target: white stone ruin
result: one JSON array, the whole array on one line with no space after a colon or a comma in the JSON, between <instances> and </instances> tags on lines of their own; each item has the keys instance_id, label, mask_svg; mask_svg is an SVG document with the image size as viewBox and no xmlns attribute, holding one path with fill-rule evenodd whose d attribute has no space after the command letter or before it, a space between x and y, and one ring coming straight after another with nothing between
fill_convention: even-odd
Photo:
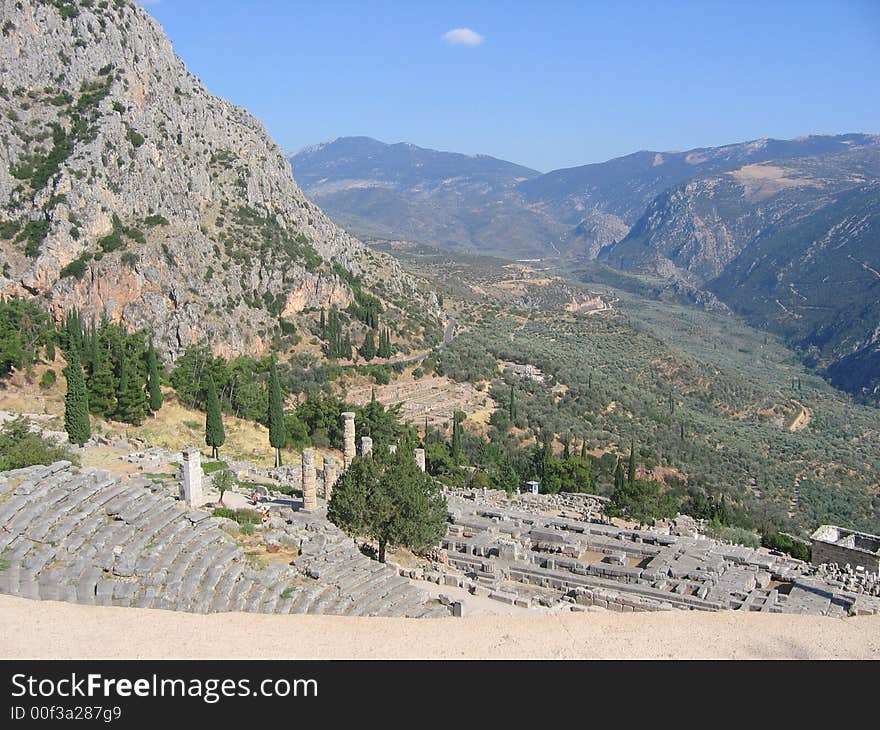
<instances>
[{"instance_id":1,"label":"white stone ruin","mask_svg":"<svg viewBox=\"0 0 880 730\"><path fill-rule=\"evenodd\" d=\"M316 471L314 459L315 453L313 449L303 449L302 454L302 483L303 498L302 509L307 511L317 509Z\"/></svg>"},{"instance_id":2,"label":"white stone ruin","mask_svg":"<svg viewBox=\"0 0 880 730\"><path fill-rule=\"evenodd\" d=\"M343 453L343 463L345 471L349 468L356 455L355 436L355 413L351 412L344 412L340 415L343 419L344 432Z\"/></svg>"},{"instance_id":3,"label":"white stone ruin","mask_svg":"<svg viewBox=\"0 0 880 730\"><path fill-rule=\"evenodd\" d=\"M364 457L372 455L373 442L371 437L363 436L361 439L361 456Z\"/></svg>"},{"instance_id":4,"label":"white stone ruin","mask_svg":"<svg viewBox=\"0 0 880 730\"><path fill-rule=\"evenodd\" d=\"M414 453L415 459L419 468L422 472L426 471L426 464L425 449L419 448L415 448Z\"/></svg>"},{"instance_id":5,"label":"white stone ruin","mask_svg":"<svg viewBox=\"0 0 880 730\"><path fill-rule=\"evenodd\" d=\"M327 455L324 458L324 500L329 503L332 496L332 491L338 477L337 472L336 461L333 456Z\"/></svg>"},{"instance_id":6,"label":"white stone ruin","mask_svg":"<svg viewBox=\"0 0 880 730\"><path fill-rule=\"evenodd\" d=\"M202 506L205 502L202 485L201 453L198 448L193 447L182 450L182 475L180 497L188 507L195 508Z\"/></svg>"}]
</instances>

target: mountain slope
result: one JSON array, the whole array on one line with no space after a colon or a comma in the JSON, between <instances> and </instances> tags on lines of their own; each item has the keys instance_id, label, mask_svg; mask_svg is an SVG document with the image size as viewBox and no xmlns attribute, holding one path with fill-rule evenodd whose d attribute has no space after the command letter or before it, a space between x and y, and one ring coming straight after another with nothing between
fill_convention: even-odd
<instances>
[{"instance_id":1,"label":"mountain slope","mask_svg":"<svg viewBox=\"0 0 880 730\"><path fill-rule=\"evenodd\" d=\"M803 352L807 364L825 371L831 382L841 388L875 398L880 397L880 221L880 180L840 194L835 200L789 227L782 227L762 237L742 251L709 286L713 292L757 325L779 332Z\"/></svg>"},{"instance_id":2,"label":"mountain slope","mask_svg":"<svg viewBox=\"0 0 880 730\"><path fill-rule=\"evenodd\" d=\"M431 311L433 298L421 295L392 258L374 253L339 228L307 200L292 178L289 163L258 121L241 108L210 94L175 55L166 36L145 11L127 0L108 3L76 3L63 0L2 0L0 51L0 219L0 293L44 296L56 315L74 305L89 315L153 328L157 342L172 356L193 342L208 336L216 351L227 354L267 352L281 333L279 317L294 323L305 309L353 302L353 277L360 277L366 287L382 288L386 302L409 299Z\"/></svg>"},{"instance_id":3,"label":"mountain slope","mask_svg":"<svg viewBox=\"0 0 880 730\"><path fill-rule=\"evenodd\" d=\"M504 252L510 255L545 255L552 251L547 244L564 232L564 227L525 206L516 190L517 183L540 175L535 170L484 155L471 156L427 149L404 143L386 144L367 137L347 137L300 150L290 157L295 177L311 199L315 200L338 222L358 234L418 241L442 245L449 248Z\"/></svg>"},{"instance_id":4,"label":"mountain slope","mask_svg":"<svg viewBox=\"0 0 880 730\"><path fill-rule=\"evenodd\" d=\"M643 151L604 162L554 171L522 183L518 187L527 203L551 218L572 228L560 246L564 253L594 259L601 248L623 238L652 200L666 190L683 182L714 172L767 161L841 153L854 149L880 146L880 139L876 135L848 134L835 136L811 136L790 140L763 139L711 148L701 148L683 152L665 152Z\"/></svg>"},{"instance_id":5,"label":"mountain slope","mask_svg":"<svg viewBox=\"0 0 880 730\"><path fill-rule=\"evenodd\" d=\"M602 250L599 260L624 271L665 276L672 286L709 292L756 325L782 334L810 365L826 371L833 382L855 393L876 394L880 376L876 366L877 330L880 320L879 277L871 272L880 269L877 216L880 199L880 149L869 147L838 154L746 165L724 173L700 177L666 191L653 200L625 239Z\"/></svg>"}]
</instances>

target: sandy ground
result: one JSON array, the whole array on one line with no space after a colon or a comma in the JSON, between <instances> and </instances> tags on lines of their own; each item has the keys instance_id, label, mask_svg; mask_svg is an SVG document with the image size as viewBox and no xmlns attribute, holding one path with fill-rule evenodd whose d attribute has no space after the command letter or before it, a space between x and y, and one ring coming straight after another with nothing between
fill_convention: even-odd
<instances>
[{"instance_id":1,"label":"sandy ground","mask_svg":"<svg viewBox=\"0 0 880 730\"><path fill-rule=\"evenodd\" d=\"M629 614L583 613L560 615L496 616L433 620L242 614L197 615L153 610L87 606L0 596L0 654L4 659L108 658L583 658L880 658L880 616L840 619L776 614L677 612Z\"/></svg>"}]
</instances>

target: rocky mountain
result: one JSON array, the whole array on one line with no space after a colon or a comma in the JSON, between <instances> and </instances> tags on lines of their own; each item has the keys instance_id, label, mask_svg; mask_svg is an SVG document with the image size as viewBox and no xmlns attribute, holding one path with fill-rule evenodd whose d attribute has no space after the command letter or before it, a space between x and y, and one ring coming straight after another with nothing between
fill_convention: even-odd
<instances>
[{"instance_id":1,"label":"rocky mountain","mask_svg":"<svg viewBox=\"0 0 880 730\"><path fill-rule=\"evenodd\" d=\"M555 220L568 225L570 230L559 245L562 253L588 259L595 258L602 247L621 240L641 216L652 200L665 191L686 181L711 173L769 161L841 153L853 149L876 148L880 143L876 135L848 134L835 136L809 136L791 140L763 139L711 148L700 148L682 152L643 151L604 162L554 171L522 183L518 188L527 204Z\"/></svg>"},{"instance_id":2,"label":"rocky mountain","mask_svg":"<svg viewBox=\"0 0 880 730\"><path fill-rule=\"evenodd\" d=\"M595 259L602 248L623 239L656 197L686 181L717 172L769 161L829 155L878 147L880 140L876 135L850 134L833 136L811 136L790 140L766 139L683 152L643 151L604 162L543 173L487 156L470 156L426 149L403 143L390 145L365 137L340 138L300 151L291 156L295 176L307 194L344 227L360 235L411 240L457 249L515 257L527 256Z\"/></svg>"},{"instance_id":3,"label":"rocky mountain","mask_svg":"<svg viewBox=\"0 0 880 730\"><path fill-rule=\"evenodd\" d=\"M58 317L66 308L77 307L89 315L152 328L163 349L173 357L189 344L207 336L217 352L263 354L309 310L334 305L345 307L368 290L382 297L390 318L437 313L435 296L423 293L391 257L371 251L335 224L304 196L292 177L289 162L261 124L245 110L210 94L177 56L157 22L131 1L0 0L0 294L40 296Z\"/></svg>"},{"instance_id":4,"label":"rocky mountain","mask_svg":"<svg viewBox=\"0 0 880 730\"><path fill-rule=\"evenodd\" d=\"M878 359L878 328L880 324L880 249L877 244L880 227L880 147L866 146L841 153L744 165L726 172L697 178L658 194L624 239L602 250L599 261L625 271L659 275L679 290L708 292L755 325L778 332L813 365L844 389L875 396L880 393Z\"/></svg>"},{"instance_id":5,"label":"rocky mountain","mask_svg":"<svg viewBox=\"0 0 880 730\"><path fill-rule=\"evenodd\" d=\"M408 143L386 144L367 137L344 137L300 150L290 157L296 179L311 199L320 204L337 222L359 235L408 240L434 244L449 248L503 253L510 256L533 255L543 256L552 251L548 244L565 232L566 227L526 206L517 190L517 184L541 175L537 171L485 155L472 156L426 149Z\"/></svg>"}]
</instances>

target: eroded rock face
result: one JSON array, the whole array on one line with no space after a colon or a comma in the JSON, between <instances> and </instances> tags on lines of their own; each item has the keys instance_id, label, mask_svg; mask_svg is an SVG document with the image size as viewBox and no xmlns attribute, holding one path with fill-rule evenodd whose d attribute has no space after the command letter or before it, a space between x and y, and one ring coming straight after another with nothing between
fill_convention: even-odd
<instances>
[{"instance_id":1,"label":"eroded rock face","mask_svg":"<svg viewBox=\"0 0 880 730\"><path fill-rule=\"evenodd\" d=\"M142 9L126 0L108 3L107 7L53 4L36 0L1 0L0 5L0 223L1 294L43 295L56 315L75 305L88 316L104 316L132 327L150 326L158 344L172 357L207 334L218 353L263 353L278 327L278 317L328 305L347 306L352 300L350 275L360 276L368 289L382 281L385 298L412 299L431 311L437 300L421 293L391 257L371 251L339 228L308 200L293 180L288 161L258 120L241 108L210 94L176 55L158 24Z\"/></svg>"}]
</instances>

